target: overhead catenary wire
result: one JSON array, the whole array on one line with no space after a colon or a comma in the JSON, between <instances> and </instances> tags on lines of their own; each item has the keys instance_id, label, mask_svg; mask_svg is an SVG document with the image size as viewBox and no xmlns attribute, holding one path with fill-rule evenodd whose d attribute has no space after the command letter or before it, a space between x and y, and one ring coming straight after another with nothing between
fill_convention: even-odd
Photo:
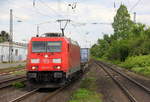
<instances>
[{"instance_id":1,"label":"overhead catenary wire","mask_svg":"<svg viewBox=\"0 0 150 102\"><path fill-rule=\"evenodd\" d=\"M37 13L41 14L41 15L48 16L47 14L45 14L43 12L40 12L39 10L37 10L38 8L36 6L38 1L45 7L51 10L54 14L56 16L60 18L60 17L63 18L63 15L61 13L62 11L61 5L62 3L61 2L62 2L62 0L57 0L58 4L57 5L58 6L58 11L57 11L48 5L47 3L42 0L33 0L33 6L36 10ZM73 7L72 7L74 9L76 8L77 2L73 3ZM70 18L68 17L68 18ZM64 2L64 1L63 2ZM45 12L45 11L44 11ZM68 12L67 12L68 13ZM64 15L65 16L65 15Z\"/></svg>"},{"instance_id":2,"label":"overhead catenary wire","mask_svg":"<svg viewBox=\"0 0 150 102\"><path fill-rule=\"evenodd\" d=\"M41 13L39 10L39 8L37 8L37 2L39 1L43 6L44 7L48 7L46 8L51 9L55 16L59 16L58 15L57 12L53 9L49 7L48 6L46 3L40 0L33 0L34 3L32 4L34 4L33 7L36 13L42 15L42 16L51 17L49 18L55 17L53 15L51 16L48 14L46 14L48 13L43 10L42 11ZM43 13L44 11L45 13ZM35 3L35 1L36 1L36 2Z\"/></svg>"},{"instance_id":3,"label":"overhead catenary wire","mask_svg":"<svg viewBox=\"0 0 150 102\"><path fill-rule=\"evenodd\" d=\"M42 12L38 10L40 9L36 8L36 4L37 0L33 0L33 3L34 9L30 9L31 11L35 13L44 17L52 17L50 18L54 17L47 14L44 14L42 10ZM19 21L25 21L26 19L19 16L16 16L14 15L15 18L20 19L17 21L21 22ZM12 4L12 2L10 0L6 0L7 3ZM13 1L13 5L16 6L18 4L14 1ZM25 5L20 7L24 8L22 9L26 9L26 6Z\"/></svg>"},{"instance_id":4,"label":"overhead catenary wire","mask_svg":"<svg viewBox=\"0 0 150 102\"><path fill-rule=\"evenodd\" d=\"M46 7L51 10L52 10L52 12L56 14L58 17L59 14L56 10L51 7L46 3L42 0L37 0L41 3Z\"/></svg>"},{"instance_id":5,"label":"overhead catenary wire","mask_svg":"<svg viewBox=\"0 0 150 102\"><path fill-rule=\"evenodd\" d=\"M82 38L84 42L84 45L82 46L87 47L91 47L93 42L88 40L88 37L87 37L91 31L87 31L85 28L81 28L80 26L80 28L76 26L75 27L73 23L71 24L72 26L74 31L78 33L78 35L81 35L79 36L84 38ZM78 28L79 28L79 29L78 30ZM76 37L76 36L75 35L75 37ZM91 39L91 36L90 37Z\"/></svg>"},{"instance_id":6,"label":"overhead catenary wire","mask_svg":"<svg viewBox=\"0 0 150 102\"><path fill-rule=\"evenodd\" d=\"M142 0L138 0L133 6L132 8L131 6L130 13L137 5L138 7L138 5L141 1Z\"/></svg>"},{"instance_id":7,"label":"overhead catenary wire","mask_svg":"<svg viewBox=\"0 0 150 102\"><path fill-rule=\"evenodd\" d=\"M57 15L57 18L64 18L65 15L62 15L63 10L62 12L61 2L63 2L61 0L57 0L58 3L56 4L57 6L57 10L53 8L48 4L46 4L48 3L42 0L33 0L33 7L34 7L38 4L34 2L37 1L35 2L40 2L40 4L44 5L42 6L47 8L53 12L56 17ZM36 4L36 5L35 6L35 4ZM44 10L44 12L45 12L45 11Z\"/></svg>"},{"instance_id":8,"label":"overhead catenary wire","mask_svg":"<svg viewBox=\"0 0 150 102\"><path fill-rule=\"evenodd\" d=\"M35 12L39 15L41 15L45 17L51 17L49 18L54 17L43 13L38 10L38 8L34 7L34 12Z\"/></svg>"},{"instance_id":9,"label":"overhead catenary wire","mask_svg":"<svg viewBox=\"0 0 150 102\"><path fill-rule=\"evenodd\" d=\"M89 22L91 23L87 22L89 23L85 22L80 22L72 21L72 25L76 26L80 26L93 25L112 25L112 23L102 22Z\"/></svg>"}]
</instances>

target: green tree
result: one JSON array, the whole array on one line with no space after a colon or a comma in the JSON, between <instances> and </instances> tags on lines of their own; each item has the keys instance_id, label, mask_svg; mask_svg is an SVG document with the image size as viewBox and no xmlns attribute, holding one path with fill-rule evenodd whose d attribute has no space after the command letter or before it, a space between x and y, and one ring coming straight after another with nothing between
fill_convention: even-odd
<instances>
[{"instance_id":1,"label":"green tree","mask_svg":"<svg viewBox=\"0 0 150 102\"><path fill-rule=\"evenodd\" d=\"M9 40L9 34L5 31L1 31L0 36L0 42L10 41Z\"/></svg>"},{"instance_id":2,"label":"green tree","mask_svg":"<svg viewBox=\"0 0 150 102\"><path fill-rule=\"evenodd\" d=\"M117 12L116 16L114 17L114 21L112 25L114 29L114 34L109 35L111 36L105 35L104 34L103 39L98 39L98 42L92 48L91 55L93 55L96 57L107 59L113 61L124 62L128 57L135 56L146 55L150 54L150 27L148 27L144 24L140 23L134 23L130 20L130 16L126 7L127 6L121 5Z\"/></svg>"},{"instance_id":3,"label":"green tree","mask_svg":"<svg viewBox=\"0 0 150 102\"><path fill-rule=\"evenodd\" d=\"M113 42L112 46L108 49L107 58L110 60L115 60L122 61L126 61L124 60L128 57L130 50L130 46L127 45L129 45L127 40L120 40L122 41L117 41Z\"/></svg>"},{"instance_id":4,"label":"green tree","mask_svg":"<svg viewBox=\"0 0 150 102\"><path fill-rule=\"evenodd\" d=\"M130 36L135 38L136 37L140 37L144 38L145 34L145 29L146 25L139 23L135 24L134 25L132 28L132 34L131 35L133 36Z\"/></svg>"},{"instance_id":5,"label":"green tree","mask_svg":"<svg viewBox=\"0 0 150 102\"><path fill-rule=\"evenodd\" d=\"M130 14L129 14L127 9L125 5L121 5L119 9L118 8L117 13L115 17L114 16L114 21L112 25L114 29L114 35L116 40L125 39L127 39L128 38L130 33L131 33L131 28L132 30L133 23L130 19Z\"/></svg>"},{"instance_id":6,"label":"green tree","mask_svg":"<svg viewBox=\"0 0 150 102\"><path fill-rule=\"evenodd\" d=\"M105 54L109 48L109 40L107 39L108 40L99 39L98 44L99 42L99 55L101 58L104 54L105 56Z\"/></svg>"},{"instance_id":7,"label":"green tree","mask_svg":"<svg viewBox=\"0 0 150 102\"><path fill-rule=\"evenodd\" d=\"M111 41L111 38L107 35L109 34L105 34L103 37L103 39L109 43L110 45Z\"/></svg>"},{"instance_id":8,"label":"green tree","mask_svg":"<svg viewBox=\"0 0 150 102\"><path fill-rule=\"evenodd\" d=\"M100 55L99 50L100 50L98 45L96 44L94 44L90 50L91 55L95 57L100 57Z\"/></svg>"},{"instance_id":9,"label":"green tree","mask_svg":"<svg viewBox=\"0 0 150 102\"><path fill-rule=\"evenodd\" d=\"M150 39L150 27L145 30L145 34L146 34L148 39Z\"/></svg>"}]
</instances>

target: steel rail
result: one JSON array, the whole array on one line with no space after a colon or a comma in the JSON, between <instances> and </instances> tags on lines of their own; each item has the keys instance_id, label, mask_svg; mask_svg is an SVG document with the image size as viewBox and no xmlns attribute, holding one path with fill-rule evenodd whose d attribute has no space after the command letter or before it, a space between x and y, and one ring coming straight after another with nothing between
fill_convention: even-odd
<instances>
[{"instance_id":1,"label":"steel rail","mask_svg":"<svg viewBox=\"0 0 150 102\"><path fill-rule=\"evenodd\" d=\"M53 92L50 93L40 100L39 102L45 102L49 101L49 99L61 92L63 90L69 87L74 83L76 83L77 80L74 80L73 82L62 87ZM36 89L21 96L11 101L8 102L18 102L23 100L29 96L37 92L40 88L38 88Z\"/></svg>"},{"instance_id":2,"label":"steel rail","mask_svg":"<svg viewBox=\"0 0 150 102\"><path fill-rule=\"evenodd\" d=\"M128 90L129 89L127 89L122 85L119 83L120 82L116 80L115 77L110 74L105 68L105 66L96 62L95 63L103 69L111 78L119 87L129 99L131 102L138 102L135 98Z\"/></svg>"},{"instance_id":3,"label":"steel rail","mask_svg":"<svg viewBox=\"0 0 150 102\"><path fill-rule=\"evenodd\" d=\"M10 75L14 72L23 71L26 69L18 69L14 70L6 72L0 72L0 76L9 75Z\"/></svg>"},{"instance_id":4,"label":"steel rail","mask_svg":"<svg viewBox=\"0 0 150 102\"><path fill-rule=\"evenodd\" d=\"M84 74L88 72L87 68L84 73L80 74L79 77L81 77L80 79L76 79L72 80L72 82L68 84L67 84L64 86L60 88L52 93L51 93L43 98L44 99L42 99L38 102L46 102L50 100L51 98L59 93L63 90L67 88L72 86L73 85L75 84L73 83L79 82L77 81L82 79L82 76Z\"/></svg>"},{"instance_id":5,"label":"steel rail","mask_svg":"<svg viewBox=\"0 0 150 102\"><path fill-rule=\"evenodd\" d=\"M31 95L35 94L40 88L38 88L34 90L27 93L25 93L25 94L10 101L8 102L19 102L24 100L30 96ZM49 94L40 100L39 102L46 102L52 97L56 95L64 89L67 87L63 87Z\"/></svg>"},{"instance_id":6,"label":"steel rail","mask_svg":"<svg viewBox=\"0 0 150 102\"><path fill-rule=\"evenodd\" d=\"M0 81L0 85L1 84L12 81L24 78L26 78L26 76L18 76L20 77L8 78L6 80L4 79Z\"/></svg>"},{"instance_id":7,"label":"steel rail","mask_svg":"<svg viewBox=\"0 0 150 102\"><path fill-rule=\"evenodd\" d=\"M38 88L33 90L29 92L28 92L21 96L14 99L8 102L18 102L23 100L29 96L36 93L39 89L40 88Z\"/></svg>"},{"instance_id":8,"label":"steel rail","mask_svg":"<svg viewBox=\"0 0 150 102\"><path fill-rule=\"evenodd\" d=\"M51 98L59 93L64 89L67 87L63 87L57 90L52 93L49 94L39 101L40 102L46 102Z\"/></svg>"},{"instance_id":9,"label":"steel rail","mask_svg":"<svg viewBox=\"0 0 150 102\"><path fill-rule=\"evenodd\" d=\"M138 86L144 90L149 94L150 94L150 89L147 87L136 81L130 77L126 75L115 69L103 62L99 62L102 64L106 66L117 73L130 81Z\"/></svg>"},{"instance_id":10,"label":"steel rail","mask_svg":"<svg viewBox=\"0 0 150 102\"><path fill-rule=\"evenodd\" d=\"M21 77L14 78L6 80L0 82L0 89L1 89L11 86L13 84L11 82L17 81L17 80L21 81L25 81L26 79L26 77L25 76L21 76Z\"/></svg>"}]
</instances>

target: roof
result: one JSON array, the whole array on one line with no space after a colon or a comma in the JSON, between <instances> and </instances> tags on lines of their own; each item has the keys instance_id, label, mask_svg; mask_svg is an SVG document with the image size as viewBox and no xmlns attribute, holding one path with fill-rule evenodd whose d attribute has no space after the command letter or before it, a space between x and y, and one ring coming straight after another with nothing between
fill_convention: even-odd
<instances>
[{"instance_id":1,"label":"roof","mask_svg":"<svg viewBox=\"0 0 150 102\"><path fill-rule=\"evenodd\" d=\"M16 46L19 47L17 46L22 47L27 47L27 44L18 42L13 42L13 46ZM1 44L0 42L0 46L9 46L10 43L8 42L2 42Z\"/></svg>"}]
</instances>

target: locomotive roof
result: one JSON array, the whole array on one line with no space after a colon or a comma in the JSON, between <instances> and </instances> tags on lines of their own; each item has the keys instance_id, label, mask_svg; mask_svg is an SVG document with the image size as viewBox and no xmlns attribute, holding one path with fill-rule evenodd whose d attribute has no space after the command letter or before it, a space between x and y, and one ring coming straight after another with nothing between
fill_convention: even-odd
<instances>
[{"instance_id":1,"label":"locomotive roof","mask_svg":"<svg viewBox=\"0 0 150 102\"><path fill-rule=\"evenodd\" d=\"M49 33L45 33L40 36L42 37L61 37L62 34L57 32L47 32Z\"/></svg>"},{"instance_id":2,"label":"locomotive roof","mask_svg":"<svg viewBox=\"0 0 150 102\"><path fill-rule=\"evenodd\" d=\"M52 39L63 40L63 39L69 43L71 43L75 45L78 45L79 46L78 42L71 39L72 38L62 37L32 37L31 41L42 41L40 40L45 41L49 41L47 40Z\"/></svg>"}]
</instances>

